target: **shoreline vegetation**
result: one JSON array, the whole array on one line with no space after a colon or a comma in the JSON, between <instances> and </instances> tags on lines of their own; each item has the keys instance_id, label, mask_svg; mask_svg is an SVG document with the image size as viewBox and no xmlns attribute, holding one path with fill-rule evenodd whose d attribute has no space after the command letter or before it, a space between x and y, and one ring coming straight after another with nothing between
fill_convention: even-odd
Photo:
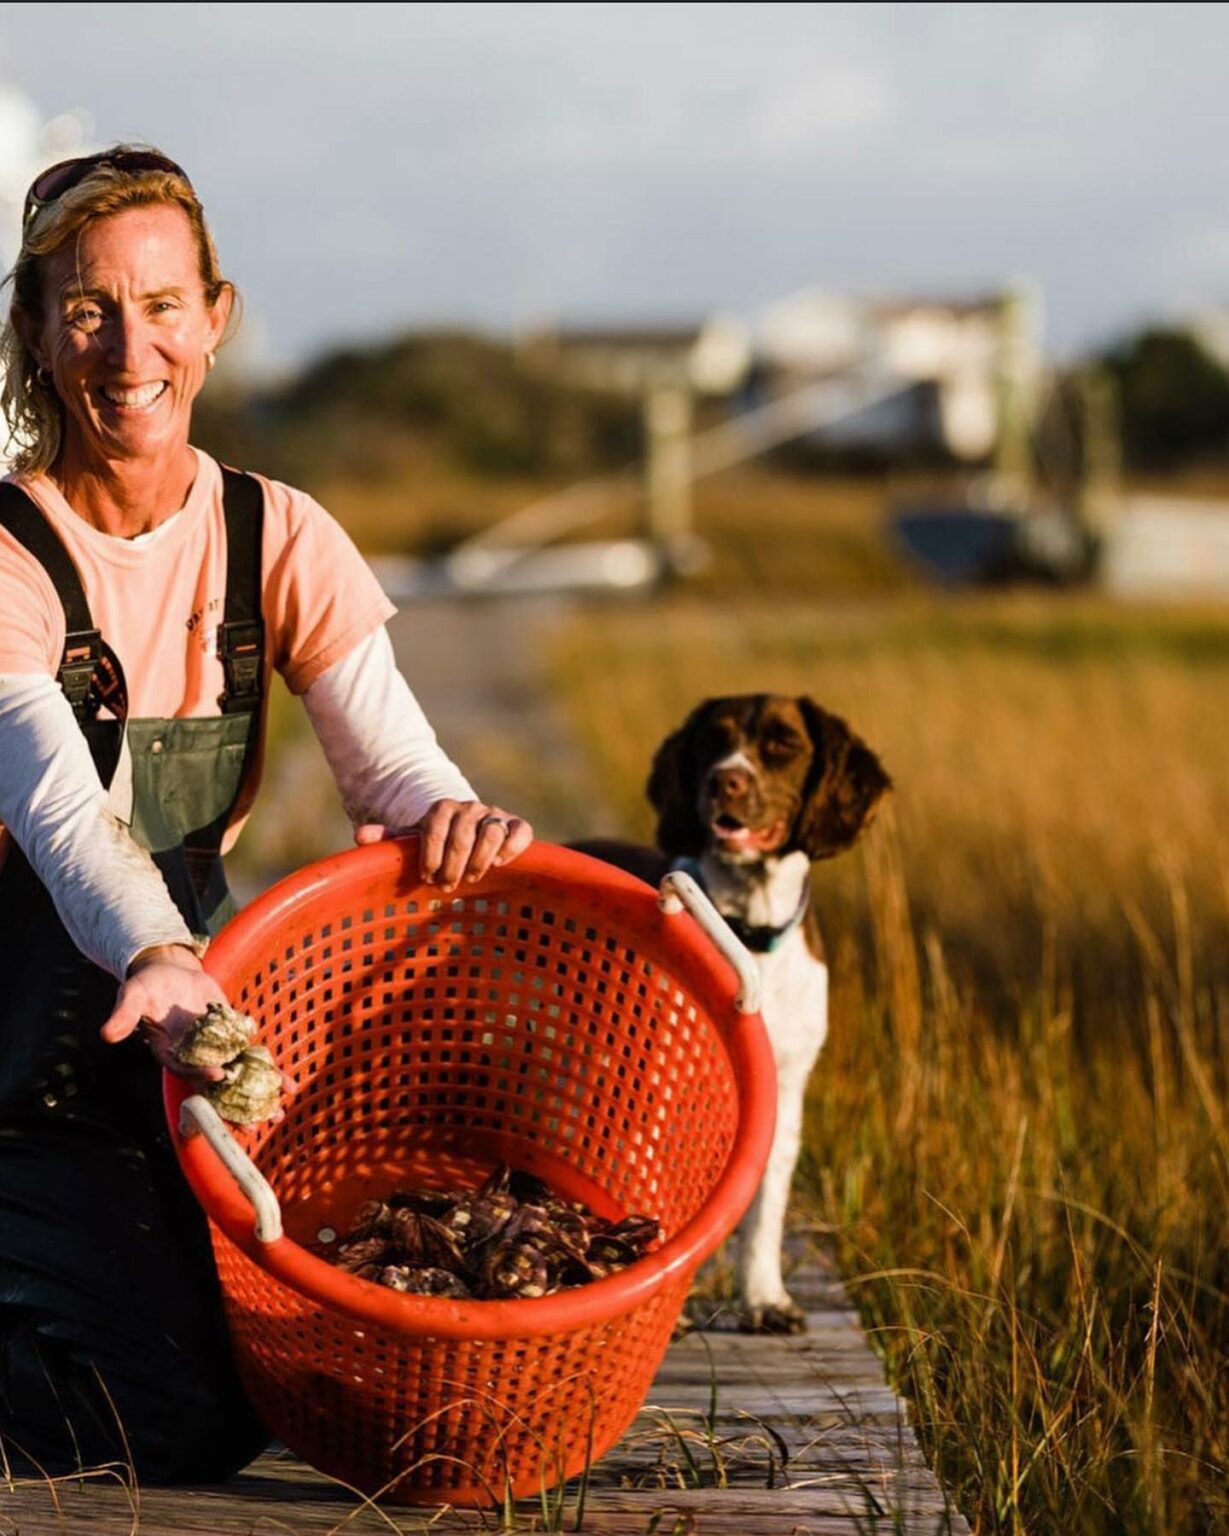
<instances>
[{"instance_id":1,"label":"shoreline vegetation","mask_svg":"<svg viewBox=\"0 0 1229 1536\"><path fill-rule=\"evenodd\" d=\"M1229 607L1120 605L1090 592L934 593L895 558L884 528L885 479L822 480L748 469L700 487L696 520L715 557L695 582L650 598L579 602L542 664L605 800L631 837L652 835L643 787L654 748L703 696L748 690L804 691L847 718L885 760L897 790L858 848L817 872L816 901L832 968L831 1034L810 1088L806 1148L794 1194L799 1215L828 1239L895 1384L913 1400L924 1447L957 1505L980 1533L1203 1536L1229 1526L1229 961ZM443 479L399 490L352 484L345 496L314 486L368 548L423 552L460 520L532 497L533 486ZM301 714L283 701L270 769ZM260 806L239 850L259 867ZM327 851L303 842L294 859Z\"/></svg>"},{"instance_id":2,"label":"shoreline vegetation","mask_svg":"<svg viewBox=\"0 0 1229 1536\"><path fill-rule=\"evenodd\" d=\"M811 1084L796 1207L834 1245L842 1272L894 1382L914 1402L922 1442L956 1504L979 1532L1171 1535L1229 1530L1229 1237L1229 1142L1225 1114L1229 1036L1229 718L1229 612L1121 608L1089 595L1033 593L784 605L757 591L736 607L669 598L648 615L607 609L577 616L553 656L553 671L602 787L639 838L652 831L642 787L650 751L702 696L747 690L805 691L847 718L885 760L897 790L858 849L817 872L817 904L832 968L831 1034Z\"/></svg>"}]
</instances>

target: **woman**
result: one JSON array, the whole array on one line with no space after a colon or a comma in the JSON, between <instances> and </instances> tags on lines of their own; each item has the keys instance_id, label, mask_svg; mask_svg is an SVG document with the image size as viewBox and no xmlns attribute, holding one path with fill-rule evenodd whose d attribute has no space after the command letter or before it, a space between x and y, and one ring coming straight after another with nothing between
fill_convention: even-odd
<instances>
[{"instance_id":1,"label":"woman","mask_svg":"<svg viewBox=\"0 0 1229 1536\"><path fill-rule=\"evenodd\" d=\"M162 1122L158 1067L179 1071L173 1047L186 1022L222 994L200 964L203 944L232 911L221 863L249 810L259 774L264 696L272 666L304 701L362 842L396 826L422 829L424 875L448 890L518 856L533 838L529 824L482 803L440 748L395 666L384 625L393 610L341 528L309 497L284 485L222 469L188 443L192 406L224 337L234 301L188 176L158 151L121 146L43 172L27 198L9 320L0 343L15 473L0 489L0 1135L0 1434L3 1450L52 1472L130 1458L145 1481L213 1481L244 1465L265 1441L232 1374L203 1219L178 1171Z\"/></svg>"}]
</instances>

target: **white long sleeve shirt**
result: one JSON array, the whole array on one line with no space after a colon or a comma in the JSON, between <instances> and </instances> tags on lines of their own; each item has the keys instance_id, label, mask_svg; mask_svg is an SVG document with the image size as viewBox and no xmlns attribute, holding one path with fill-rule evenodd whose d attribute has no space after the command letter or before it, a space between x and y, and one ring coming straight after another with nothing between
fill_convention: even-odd
<instances>
[{"instance_id":1,"label":"white long sleeve shirt","mask_svg":"<svg viewBox=\"0 0 1229 1536\"><path fill-rule=\"evenodd\" d=\"M0 821L24 852L49 894L74 943L92 961L121 979L139 951L160 944L192 944L193 939L149 854L132 839L126 824L131 815L130 777L118 771L111 795L100 783L87 743L56 680L44 674L0 674ZM471 800L478 798L462 773L447 757L396 664L387 631L381 627L318 677L302 696L352 822L376 821L399 829L413 826L440 799Z\"/></svg>"}]
</instances>

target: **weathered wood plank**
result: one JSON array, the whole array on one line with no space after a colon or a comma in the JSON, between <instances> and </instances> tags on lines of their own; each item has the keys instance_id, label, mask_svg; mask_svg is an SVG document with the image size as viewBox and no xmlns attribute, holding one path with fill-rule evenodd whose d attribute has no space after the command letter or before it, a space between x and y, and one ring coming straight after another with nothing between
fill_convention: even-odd
<instances>
[{"instance_id":1,"label":"weathered wood plank","mask_svg":"<svg viewBox=\"0 0 1229 1536\"><path fill-rule=\"evenodd\" d=\"M614 1483L626 1486L686 1486L686 1459L677 1436L686 1436L689 1451L726 1481L765 1486L786 1486L811 1473L926 1465L912 1434L902 1422L892 1426L834 1426L818 1429L808 1423L762 1422L735 1415L719 1416L711 1426L674 1414L675 1433L663 1422L646 1414L592 1472L593 1483Z\"/></svg>"},{"instance_id":2,"label":"weathered wood plank","mask_svg":"<svg viewBox=\"0 0 1229 1536\"><path fill-rule=\"evenodd\" d=\"M662 1373L668 1373L685 1361L704 1359L754 1359L761 1362L775 1360L802 1361L815 1356L822 1357L834 1352L855 1351L880 1363L854 1322L838 1326L811 1327L805 1335L790 1337L766 1337L737 1333L719 1333L697 1332L684 1336L671 1347L661 1367Z\"/></svg>"},{"instance_id":3,"label":"weathered wood plank","mask_svg":"<svg viewBox=\"0 0 1229 1536\"><path fill-rule=\"evenodd\" d=\"M287 1484L282 1497L245 1487L241 1477L234 1491L145 1489L133 1498L116 1489L60 1487L55 1508L46 1490L28 1489L6 1494L0 1508L0 1530L7 1536L75 1536L88 1529L91 1536L312 1536L355 1534L458 1536L492 1527L476 1512L364 1507L351 1497ZM582 1529L596 1536L629 1536L647 1531L658 1516L658 1531L669 1532L676 1516L697 1522L684 1528L704 1533L733 1532L736 1536L830 1530L851 1536L879 1529L895 1533L968 1529L952 1523L929 1479L925 1485L889 1475L861 1479L851 1476L788 1489L589 1490ZM576 1507L574 1494L563 1504L572 1528ZM522 1508L522 1529L527 1528L534 1504Z\"/></svg>"},{"instance_id":4,"label":"weathered wood plank","mask_svg":"<svg viewBox=\"0 0 1229 1536\"><path fill-rule=\"evenodd\" d=\"M751 1348L760 1350L786 1352L815 1345L820 1340L856 1339L863 1347L868 1347L856 1315L833 1309L808 1312L806 1333L801 1335L758 1335L731 1328L696 1329L678 1339L667 1357L667 1362L677 1349L686 1354L691 1346L702 1347L701 1340L713 1349Z\"/></svg>"},{"instance_id":5,"label":"weathered wood plank","mask_svg":"<svg viewBox=\"0 0 1229 1536\"><path fill-rule=\"evenodd\" d=\"M352 1536L391 1536L394 1531L410 1536L427 1531L430 1512L365 1508L350 1494L342 1501L309 1487L290 1485L287 1496L272 1498L245 1488L240 1478L223 1490L142 1489L137 1499L110 1488L59 1488L54 1503L45 1489L23 1488L13 1491L0 1490L0 1533L4 1536L103 1536L321 1536L329 1531ZM477 1515L467 1512L452 1523L451 1532L480 1530Z\"/></svg>"},{"instance_id":6,"label":"weathered wood plank","mask_svg":"<svg viewBox=\"0 0 1229 1536\"><path fill-rule=\"evenodd\" d=\"M850 1349L819 1357L802 1355L756 1360L752 1355L716 1357L710 1362L706 1360L676 1361L669 1372L660 1373L651 1390L657 1395L674 1388L714 1382L718 1398L730 1396L730 1389L755 1381L765 1386L792 1387L801 1399L812 1389L830 1382L863 1379L867 1385L883 1385L882 1366L870 1354Z\"/></svg>"},{"instance_id":7,"label":"weathered wood plank","mask_svg":"<svg viewBox=\"0 0 1229 1536\"><path fill-rule=\"evenodd\" d=\"M583 1528L587 1536L668 1536L968 1536L968 1526L956 1515L892 1512L878 1517L855 1511L831 1514L811 1513L801 1517L792 1511L783 1513L771 1507L751 1515L741 1509L725 1509L718 1500L698 1508L678 1509L666 1500L656 1508L639 1513L600 1510L586 1511ZM453 1536L448 1526L433 1527L432 1536Z\"/></svg>"},{"instance_id":8,"label":"weathered wood plank","mask_svg":"<svg viewBox=\"0 0 1229 1536\"><path fill-rule=\"evenodd\" d=\"M664 1506L683 1511L707 1512L719 1505L726 1515L737 1512L746 1517L746 1531L754 1531L756 1517L769 1513L792 1516L798 1522L813 1514L854 1514L881 1518L896 1510L907 1516L945 1514L945 1502L933 1479L915 1469L897 1476L889 1473L868 1474L864 1479L844 1473L789 1489L695 1489L660 1491L594 1489L585 1506L587 1510L643 1515Z\"/></svg>"},{"instance_id":9,"label":"weathered wood plank","mask_svg":"<svg viewBox=\"0 0 1229 1536\"><path fill-rule=\"evenodd\" d=\"M795 1419L820 1421L833 1417L848 1422L905 1420L906 1410L904 1403L887 1387L854 1386L847 1390L816 1388L808 1393L805 1400L785 1401L780 1393L769 1390L744 1387L738 1392L739 1406L754 1417ZM706 1412L710 1401L707 1384L682 1385L670 1394L668 1403L658 1402L654 1396L649 1399L652 1406Z\"/></svg>"},{"instance_id":10,"label":"weathered wood plank","mask_svg":"<svg viewBox=\"0 0 1229 1536\"><path fill-rule=\"evenodd\" d=\"M691 1333L672 1345L633 1428L590 1473L582 1531L592 1536L673 1536L875 1536L968 1536L968 1525L947 1507L943 1492L924 1462L902 1400L888 1387L842 1285L821 1254L795 1264L790 1289L809 1312L810 1332L790 1339L738 1333L732 1311L722 1309L715 1330ZM266 1454L223 1488L126 1490L110 1479L0 1486L1 1536L180 1536L465 1536L495 1530L491 1514L369 1506L280 1448ZM575 1528L576 1483L550 1496ZM519 1530L543 1529L537 1500L521 1505Z\"/></svg>"}]
</instances>

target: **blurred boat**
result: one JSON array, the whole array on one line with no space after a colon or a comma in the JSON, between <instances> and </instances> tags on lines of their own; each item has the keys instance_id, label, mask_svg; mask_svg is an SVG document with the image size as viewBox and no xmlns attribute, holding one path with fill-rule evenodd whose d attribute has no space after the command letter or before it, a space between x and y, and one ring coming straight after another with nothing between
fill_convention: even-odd
<instances>
[{"instance_id":1,"label":"blurred boat","mask_svg":"<svg viewBox=\"0 0 1229 1536\"><path fill-rule=\"evenodd\" d=\"M930 578L946 585L992 585L1031 581L1064 586L1089 579L1094 567L1094 546L1090 536L1074 517L1057 508L1041 508L1020 512L969 501L902 503L890 518L893 539L904 554Z\"/></svg>"}]
</instances>

